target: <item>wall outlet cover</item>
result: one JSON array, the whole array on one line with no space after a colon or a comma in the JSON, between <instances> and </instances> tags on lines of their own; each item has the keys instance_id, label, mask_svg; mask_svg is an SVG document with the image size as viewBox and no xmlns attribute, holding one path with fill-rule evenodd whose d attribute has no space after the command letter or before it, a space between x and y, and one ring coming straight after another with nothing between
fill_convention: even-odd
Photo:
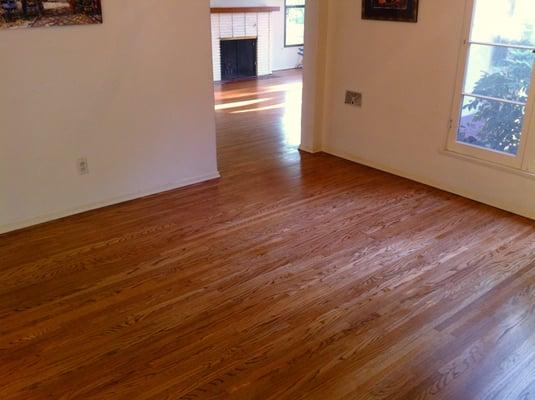
<instances>
[{"instance_id":1,"label":"wall outlet cover","mask_svg":"<svg viewBox=\"0 0 535 400\"><path fill-rule=\"evenodd\" d=\"M362 105L362 93L357 92L348 90L347 92L346 90L345 100L345 104L361 107Z\"/></svg>"},{"instance_id":2,"label":"wall outlet cover","mask_svg":"<svg viewBox=\"0 0 535 400\"><path fill-rule=\"evenodd\" d=\"M77 162L78 171L80 175L85 175L89 174L89 169L88 162L87 158L83 157L81 158L79 158Z\"/></svg>"}]
</instances>

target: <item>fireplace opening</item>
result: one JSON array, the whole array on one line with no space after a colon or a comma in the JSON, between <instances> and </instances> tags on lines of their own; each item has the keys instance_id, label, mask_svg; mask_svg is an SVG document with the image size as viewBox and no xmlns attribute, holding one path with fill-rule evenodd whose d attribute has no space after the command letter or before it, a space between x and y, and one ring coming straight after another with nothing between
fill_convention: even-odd
<instances>
[{"instance_id":1,"label":"fireplace opening","mask_svg":"<svg viewBox=\"0 0 535 400\"><path fill-rule=\"evenodd\" d=\"M243 79L257 76L257 39L234 39L230 40L223 40L220 42L221 58L221 79L224 81L229 81Z\"/></svg>"}]
</instances>

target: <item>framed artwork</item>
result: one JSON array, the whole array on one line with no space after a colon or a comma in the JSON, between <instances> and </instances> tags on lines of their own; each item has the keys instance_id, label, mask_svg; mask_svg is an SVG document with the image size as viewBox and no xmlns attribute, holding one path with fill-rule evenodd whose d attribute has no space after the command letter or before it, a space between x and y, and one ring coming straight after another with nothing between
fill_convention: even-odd
<instances>
[{"instance_id":1,"label":"framed artwork","mask_svg":"<svg viewBox=\"0 0 535 400\"><path fill-rule=\"evenodd\" d=\"M102 15L101 0L0 0L0 29L7 29L26 28L94 24L98 24L102 23Z\"/></svg>"},{"instance_id":2,"label":"framed artwork","mask_svg":"<svg viewBox=\"0 0 535 400\"><path fill-rule=\"evenodd\" d=\"M418 14L418 0L362 0L362 19L408 22L417 22Z\"/></svg>"}]
</instances>

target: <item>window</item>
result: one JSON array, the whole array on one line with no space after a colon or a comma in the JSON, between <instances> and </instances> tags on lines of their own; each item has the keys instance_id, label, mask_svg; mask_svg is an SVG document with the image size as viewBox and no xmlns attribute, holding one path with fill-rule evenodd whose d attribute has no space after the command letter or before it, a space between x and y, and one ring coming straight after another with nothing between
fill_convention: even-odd
<instances>
[{"instance_id":1,"label":"window","mask_svg":"<svg viewBox=\"0 0 535 400\"><path fill-rule=\"evenodd\" d=\"M285 0L285 47L299 46L303 46L304 42L305 9L305 0Z\"/></svg>"},{"instance_id":2,"label":"window","mask_svg":"<svg viewBox=\"0 0 535 400\"><path fill-rule=\"evenodd\" d=\"M533 81L535 54L535 14L533 10L533 0L470 0L468 4L469 17L466 29L466 38L460 59L459 76L448 144L448 149L466 155L520 169L528 169L532 168L527 161L527 150L535 144L535 134L530 134L530 122L533 112L533 101L535 97Z\"/></svg>"}]
</instances>

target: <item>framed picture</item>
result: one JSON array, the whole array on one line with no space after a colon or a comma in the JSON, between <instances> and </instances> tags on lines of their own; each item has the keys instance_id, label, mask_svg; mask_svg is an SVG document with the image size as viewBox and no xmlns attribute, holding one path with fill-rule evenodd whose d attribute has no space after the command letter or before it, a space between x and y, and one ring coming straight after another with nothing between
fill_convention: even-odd
<instances>
[{"instance_id":1,"label":"framed picture","mask_svg":"<svg viewBox=\"0 0 535 400\"><path fill-rule=\"evenodd\" d=\"M418 0L362 0L362 19L408 22L417 22L418 14Z\"/></svg>"},{"instance_id":2,"label":"framed picture","mask_svg":"<svg viewBox=\"0 0 535 400\"><path fill-rule=\"evenodd\" d=\"M47 27L73 25L98 24L102 23L102 15L101 0L0 0L0 29L32 28L41 27Z\"/></svg>"}]
</instances>

